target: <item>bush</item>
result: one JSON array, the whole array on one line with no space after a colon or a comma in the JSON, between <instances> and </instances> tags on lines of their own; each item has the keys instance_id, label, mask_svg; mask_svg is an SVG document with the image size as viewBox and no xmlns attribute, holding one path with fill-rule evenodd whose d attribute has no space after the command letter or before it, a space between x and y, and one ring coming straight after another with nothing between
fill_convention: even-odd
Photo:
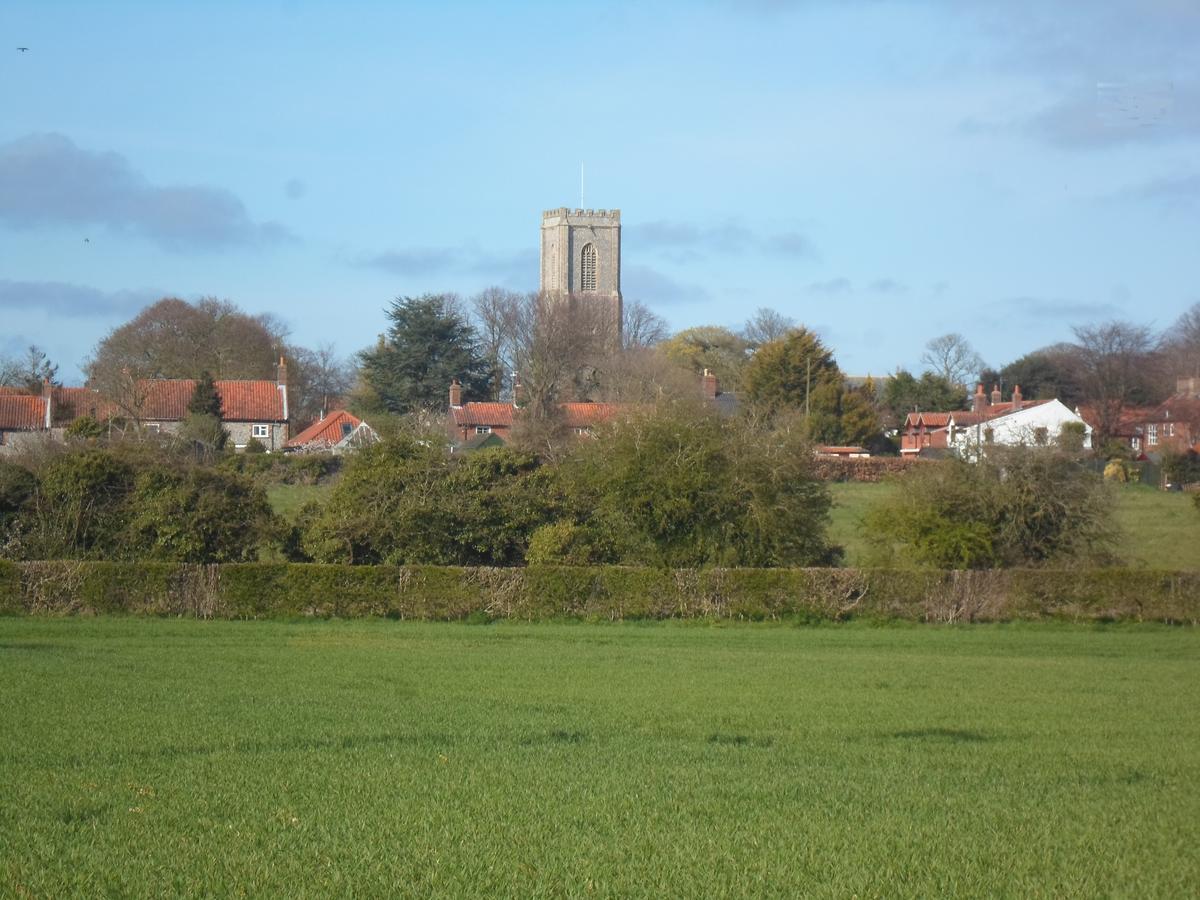
<instances>
[{"instance_id":1,"label":"bush","mask_svg":"<svg viewBox=\"0 0 1200 900\"><path fill-rule=\"evenodd\" d=\"M243 449L245 454L266 454L267 448L259 438L251 437L247 442Z\"/></svg>"},{"instance_id":2,"label":"bush","mask_svg":"<svg viewBox=\"0 0 1200 900\"><path fill-rule=\"evenodd\" d=\"M1121 569L1054 570L1042 568L977 571L809 569L731 569L680 570L615 567L531 567L522 569L264 564L191 565L186 563L50 562L0 563L0 613L49 615L111 613L237 618L317 616L473 621L500 619L532 620L564 617L601 620L688 618L755 620L839 621L848 619L962 622L1052 618L1080 621L1153 621L1200 624L1200 573Z\"/></svg>"},{"instance_id":3,"label":"bush","mask_svg":"<svg viewBox=\"0 0 1200 900\"><path fill-rule=\"evenodd\" d=\"M1106 559L1115 543L1110 514L1111 498L1100 479L1073 457L1054 448L993 448L985 459L975 463L952 459L916 468L898 480L899 489L890 500L870 512L865 523L878 560L888 563L907 563L947 569L971 569L1065 562L1081 563Z\"/></svg>"}]
</instances>

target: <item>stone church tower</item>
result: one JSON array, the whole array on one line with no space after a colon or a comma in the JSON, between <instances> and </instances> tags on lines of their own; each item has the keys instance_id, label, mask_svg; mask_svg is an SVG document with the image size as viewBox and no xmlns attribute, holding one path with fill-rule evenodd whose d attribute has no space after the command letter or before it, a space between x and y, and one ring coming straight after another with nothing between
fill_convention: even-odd
<instances>
[{"instance_id":1,"label":"stone church tower","mask_svg":"<svg viewBox=\"0 0 1200 900\"><path fill-rule=\"evenodd\" d=\"M622 298L620 288L621 246L620 210L558 209L544 211L541 232L541 256L540 289L545 295L571 299L575 302L601 308L608 318L619 344L622 313Z\"/></svg>"}]
</instances>

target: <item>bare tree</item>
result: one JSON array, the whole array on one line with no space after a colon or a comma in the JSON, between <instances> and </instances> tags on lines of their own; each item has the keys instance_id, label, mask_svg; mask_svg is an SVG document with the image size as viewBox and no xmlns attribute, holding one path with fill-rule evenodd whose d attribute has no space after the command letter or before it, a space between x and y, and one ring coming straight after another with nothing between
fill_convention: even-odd
<instances>
[{"instance_id":1,"label":"bare tree","mask_svg":"<svg viewBox=\"0 0 1200 900\"><path fill-rule=\"evenodd\" d=\"M0 385L11 387L18 387L30 393L38 393L46 380L56 384L58 365L50 361L45 351L36 345L30 345L22 357L0 357Z\"/></svg>"},{"instance_id":2,"label":"bare tree","mask_svg":"<svg viewBox=\"0 0 1200 900\"><path fill-rule=\"evenodd\" d=\"M622 306L622 349L629 351L652 347L667 338L670 333L668 324L664 318L655 313L645 304L639 300L628 300Z\"/></svg>"},{"instance_id":3,"label":"bare tree","mask_svg":"<svg viewBox=\"0 0 1200 900\"><path fill-rule=\"evenodd\" d=\"M596 391L599 366L610 353L611 325L607 312L594 305L571 298L561 298L540 294L530 294L520 305L513 334L514 371L520 373L530 414L537 418L549 418L558 402L574 399L591 399Z\"/></svg>"},{"instance_id":4,"label":"bare tree","mask_svg":"<svg viewBox=\"0 0 1200 900\"><path fill-rule=\"evenodd\" d=\"M1115 433L1125 407L1146 401L1148 383L1154 379L1147 369L1152 347L1151 333L1148 328L1128 322L1111 321L1097 325L1079 326L1072 328L1076 338L1074 360L1076 373L1085 401L1093 407L1095 416L1094 426L1102 441Z\"/></svg>"},{"instance_id":5,"label":"bare tree","mask_svg":"<svg viewBox=\"0 0 1200 900\"><path fill-rule=\"evenodd\" d=\"M498 400L509 388L509 378L516 369L516 337L522 313L522 306L526 301L525 295L493 286L485 289L471 298L470 303L476 329L479 335L481 351L492 370L492 400Z\"/></svg>"},{"instance_id":6,"label":"bare tree","mask_svg":"<svg viewBox=\"0 0 1200 900\"><path fill-rule=\"evenodd\" d=\"M299 347L290 347L286 354L293 364L289 373L289 391L290 409L296 426L301 427L306 423L322 418L329 412L332 404L340 402L355 384L355 373L352 366L337 354L333 344L325 343L314 349Z\"/></svg>"},{"instance_id":7,"label":"bare tree","mask_svg":"<svg viewBox=\"0 0 1200 900\"><path fill-rule=\"evenodd\" d=\"M796 321L770 308L761 307L746 322L742 330L742 336L750 346L755 348L764 344L781 339L796 328Z\"/></svg>"},{"instance_id":8,"label":"bare tree","mask_svg":"<svg viewBox=\"0 0 1200 900\"><path fill-rule=\"evenodd\" d=\"M1200 376L1200 301L1181 314L1176 321L1161 335L1159 345L1163 356L1168 378L1192 376Z\"/></svg>"},{"instance_id":9,"label":"bare tree","mask_svg":"<svg viewBox=\"0 0 1200 900\"><path fill-rule=\"evenodd\" d=\"M928 369L956 386L965 388L969 382L975 379L984 366L982 358L977 354L963 335L956 333L949 333L928 341L920 360Z\"/></svg>"}]
</instances>

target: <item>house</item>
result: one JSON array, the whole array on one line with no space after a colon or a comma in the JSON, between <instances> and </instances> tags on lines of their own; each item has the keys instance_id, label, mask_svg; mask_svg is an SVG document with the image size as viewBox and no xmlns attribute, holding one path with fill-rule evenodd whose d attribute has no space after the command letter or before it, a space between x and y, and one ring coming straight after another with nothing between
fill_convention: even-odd
<instances>
[{"instance_id":1,"label":"house","mask_svg":"<svg viewBox=\"0 0 1200 900\"><path fill-rule=\"evenodd\" d=\"M456 378L449 388L449 404L446 422L447 433L453 445L465 447L476 438L491 434L504 443L509 440L515 423L522 414L520 383L514 385L514 400L509 402L463 402L461 385ZM592 402L564 402L557 405L566 427L579 436L589 436L596 427L611 419L619 409L617 404Z\"/></svg>"},{"instance_id":2,"label":"house","mask_svg":"<svg viewBox=\"0 0 1200 900\"><path fill-rule=\"evenodd\" d=\"M866 448L859 446L847 446L817 445L814 449L815 457L820 458L840 458L844 459L857 458L868 458L872 455Z\"/></svg>"},{"instance_id":3,"label":"house","mask_svg":"<svg viewBox=\"0 0 1200 900\"><path fill-rule=\"evenodd\" d=\"M980 383L973 397L971 410L932 413L916 412L908 414L901 437L901 456L932 455L940 451L971 457L985 451L988 445L1015 446L1047 445L1057 442L1068 422L1078 424L1084 431L1083 447L1091 448L1092 428L1077 414L1056 399L1029 401L1022 397L1019 385L1015 387L1010 401L1004 402L998 386L988 396Z\"/></svg>"},{"instance_id":4,"label":"house","mask_svg":"<svg viewBox=\"0 0 1200 900\"><path fill-rule=\"evenodd\" d=\"M1177 379L1175 394L1157 406L1136 417L1133 427L1140 432L1141 446L1136 448L1149 455L1165 452L1181 453L1193 448L1200 452L1200 377L1192 376Z\"/></svg>"},{"instance_id":5,"label":"house","mask_svg":"<svg viewBox=\"0 0 1200 900\"><path fill-rule=\"evenodd\" d=\"M0 454L12 452L50 432L52 420L51 386L47 383L40 395L31 395L10 390L0 390Z\"/></svg>"},{"instance_id":6,"label":"house","mask_svg":"<svg viewBox=\"0 0 1200 900\"><path fill-rule=\"evenodd\" d=\"M44 431L61 440L65 428L75 421L86 416L102 424L126 423L150 433L177 434L188 415L187 408L198 382L192 379L139 379L130 381L129 389L119 398L110 397L91 387L66 387L45 385L40 397L19 394L11 389L0 389L8 411L2 420L26 424L8 430L0 423L0 432ZM214 383L221 402L221 420L234 448L243 449L251 438L257 439L269 450L282 450L288 439L289 419L286 365L281 358L276 380L222 380ZM28 427L35 407L38 411L38 428Z\"/></svg>"},{"instance_id":7,"label":"house","mask_svg":"<svg viewBox=\"0 0 1200 900\"><path fill-rule=\"evenodd\" d=\"M379 440L378 434L365 422L345 410L338 410L329 413L319 420L313 423L286 443L284 449L290 452L323 452L342 453Z\"/></svg>"}]
</instances>

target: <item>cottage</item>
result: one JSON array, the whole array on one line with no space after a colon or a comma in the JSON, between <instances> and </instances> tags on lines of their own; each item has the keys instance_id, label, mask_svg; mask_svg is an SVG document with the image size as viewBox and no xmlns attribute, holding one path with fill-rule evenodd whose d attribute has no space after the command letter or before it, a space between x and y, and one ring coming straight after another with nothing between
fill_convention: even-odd
<instances>
[{"instance_id":1,"label":"cottage","mask_svg":"<svg viewBox=\"0 0 1200 900\"><path fill-rule=\"evenodd\" d=\"M520 384L515 385L513 402L462 402L462 386L455 378L449 388L449 405L446 421L447 434L454 446L465 447L477 438L491 434L503 442L509 440L515 423L522 413ZM564 402L557 405L565 425L577 435L584 436L592 434L595 428L612 418L620 408L615 404L594 402ZM487 445L495 445L489 441Z\"/></svg>"},{"instance_id":2,"label":"cottage","mask_svg":"<svg viewBox=\"0 0 1200 900\"><path fill-rule=\"evenodd\" d=\"M1065 425L1075 423L1083 429L1083 447L1091 448L1092 428L1077 414L1056 399L1029 401L1022 397L1019 385L1015 386L1010 401L1004 402L998 386L988 396L980 383L973 397L971 410L932 413L914 412L907 415L901 439L901 452L903 456L929 455L939 451L974 457L991 445L1008 446L1044 445L1059 442Z\"/></svg>"},{"instance_id":3,"label":"cottage","mask_svg":"<svg viewBox=\"0 0 1200 900\"><path fill-rule=\"evenodd\" d=\"M345 410L338 410L329 413L306 428L285 444L285 450L291 452L323 452L342 453L378 441L378 435L368 424Z\"/></svg>"},{"instance_id":4,"label":"cottage","mask_svg":"<svg viewBox=\"0 0 1200 900\"><path fill-rule=\"evenodd\" d=\"M48 383L40 396L13 392L0 392L0 453L12 452L23 445L27 445L38 437L49 433L52 421L52 403Z\"/></svg>"},{"instance_id":5,"label":"cottage","mask_svg":"<svg viewBox=\"0 0 1200 900\"><path fill-rule=\"evenodd\" d=\"M1140 450L1147 454L1167 452L1185 452L1191 448L1200 452L1200 377L1177 378L1175 395L1137 417L1135 428L1141 441Z\"/></svg>"}]
</instances>

